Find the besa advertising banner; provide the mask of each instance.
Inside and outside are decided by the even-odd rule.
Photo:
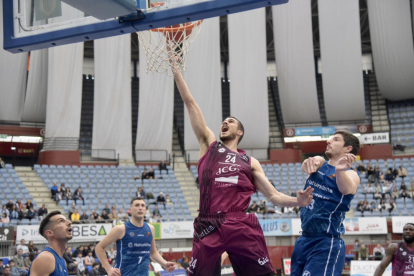
[[[112,228],[112,224],[73,224],[72,227],[72,235],[74,240],[95,241],[100,241],[109,233]],[[32,241],[35,243],[47,243],[46,239],[45,239],[38,233],[39,225],[18,225],[16,233],[16,239],[19,240],[24,239],[28,241]]]
[[[350,272],[350,276],[373,276],[375,272],[375,271],[381,262],[382,261],[351,261],[350,267],[351,266]],[[392,265],[391,262],[384,272],[383,276],[392,276]]]

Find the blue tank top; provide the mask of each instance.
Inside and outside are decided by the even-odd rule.
[[[129,221],[125,223],[125,233],[124,237],[116,242],[117,250],[117,254],[114,268],[120,269],[122,276],[149,276],[149,271],[151,245],[153,237],[152,232],[148,224],[145,221],[143,227],[136,227]]]
[[[345,218],[345,213],[350,210],[350,203],[354,196],[355,195],[343,195],[339,190],[336,183],[335,167],[334,167],[326,163],[321,166],[317,172],[310,175],[305,184],[305,189],[309,186],[314,189],[312,203],[306,207],[301,209],[300,215],[302,224],[301,226],[303,231],[308,234],[317,234],[340,235],[345,233],[345,229],[343,225],[343,221]]]
[[[47,247],[40,252],[44,252],[44,251],[52,253],[55,259],[55,270],[49,275],[52,276],[67,276],[68,274],[65,260],[58,255],[52,248],[48,247]],[[34,261],[40,254],[34,258],[34,259],[28,271],[28,276],[30,276],[31,268],[31,266],[32,266]]]

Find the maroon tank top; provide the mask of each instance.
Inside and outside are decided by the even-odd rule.
[[[392,274],[393,276],[397,276],[414,275],[414,249],[411,250],[407,248],[403,242],[402,242],[398,244],[398,248],[397,251],[394,256],[392,263]]]
[[[245,211],[249,205],[251,195],[257,191],[252,182],[253,177],[251,166],[251,158],[244,153],[246,152],[238,148],[238,152],[234,152],[221,143],[216,141],[211,144],[207,152],[199,161],[198,171],[199,175],[200,199],[199,210],[200,214],[210,214],[225,213],[241,211]]]

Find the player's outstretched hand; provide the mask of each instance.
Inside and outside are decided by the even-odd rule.
[[[171,262],[167,262],[164,268],[169,272],[172,272],[175,268],[175,264]]]
[[[336,171],[343,171],[347,170],[351,168],[353,163],[356,159],[356,156],[352,154],[345,154],[345,156],[339,159],[335,167]]]
[[[313,198],[312,193],[314,190],[313,188],[309,187],[307,187],[305,191],[302,190],[298,191],[297,195],[297,199],[299,204],[301,207],[305,207],[309,205],[311,202]]]
[[[309,157],[311,158],[306,159],[303,163],[302,167],[304,172],[310,175],[318,170],[320,166],[321,165],[319,160],[318,159],[314,157]]]
[[[119,269],[117,268],[112,268],[108,271],[106,272],[108,272],[108,276],[120,276],[122,275]]]

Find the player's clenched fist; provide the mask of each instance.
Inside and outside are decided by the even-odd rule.
[[[306,173],[310,175],[313,173],[315,173],[325,162],[325,161],[322,157],[318,156],[314,157],[311,157],[305,160],[302,165],[302,170]]]

